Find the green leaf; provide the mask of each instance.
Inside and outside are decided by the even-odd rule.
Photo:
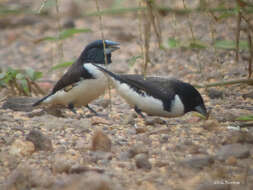
[[[236,42],[231,40],[218,40],[220,41],[216,41],[214,44],[214,47],[222,49],[232,50],[236,49]],[[239,43],[239,48],[242,49],[247,50],[248,48],[248,42],[246,41],[242,41],[242,39]]]
[[[130,12],[136,12],[141,10],[145,10],[145,7],[133,7],[131,8],[119,8],[105,9],[99,12],[95,11],[97,12],[92,12],[85,15],[88,16],[98,16],[112,14],[112,15],[115,14],[122,14]]]
[[[16,79],[21,80],[25,78],[24,74],[20,73],[19,72],[16,76]]]
[[[208,118],[205,116],[197,112],[194,112],[193,115],[198,117],[203,120],[207,120]]]
[[[52,41],[63,40],[67,38],[69,38],[76,34],[81,33],[91,32],[93,30],[89,29],[85,29],[69,28],[71,29],[67,29],[60,32],[59,36],[53,37],[51,36],[47,36],[39,39],[34,42],[37,43],[38,43],[42,41]]]
[[[178,40],[174,38],[169,38],[168,40],[168,44],[170,48],[177,48],[181,47],[185,48],[198,49],[202,49],[207,48],[207,45],[202,42],[198,40],[191,41],[189,42],[183,43]]]
[[[0,80],[0,87],[4,87],[6,83],[5,82]]]
[[[42,77],[42,72],[35,71],[34,69],[30,68],[29,68],[25,70],[25,75],[28,76],[29,79],[33,81],[34,81]]]
[[[71,37],[75,34],[89,32],[91,32],[91,29],[81,29],[72,28],[64,30],[60,33],[59,38],[62,39],[60,40],[65,39],[69,37]]]
[[[228,11],[221,14],[221,15],[217,17],[218,22],[219,21],[226,18],[230,17],[235,16],[236,12],[230,11]]]
[[[30,78],[28,79],[34,80],[35,71],[31,68],[29,68],[25,70],[25,74]]]
[[[42,72],[40,72],[36,71],[34,74],[34,76],[33,81],[37,80],[43,76]]]
[[[139,59],[144,57],[141,55],[136,55],[138,56],[134,56],[127,60],[128,64],[130,64],[132,67],[134,65],[138,58]]]
[[[193,41],[189,44],[189,48],[196,49],[205,49],[207,46],[203,43],[199,41]]]
[[[18,74],[18,70],[15,70],[10,67],[8,67],[5,77],[4,82],[6,83],[10,83],[8,82],[15,79],[17,74]]]
[[[8,74],[12,76],[16,76],[16,75],[18,72],[18,70],[13,69],[10,67],[8,67],[7,72]]]
[[[51,70],[55,70],[60,68],[64,68],[69,66],[73,64],[75,62],[62,62],[64,63],[57,64],[57,65],[52,67]]]
[[[170,48],[175,48],[180,47],[180,41],[175,39],[176,38],[169,38],[168,40],[168,44]]]
[[[19,80],[19,81],[21,85],[21,86],[25,92],[25,93],[29,94],[29,90],[27,80],[26,79],[23,79]]]
[[[241,116],[235,119],[238,121],[253,121],[253,115],[249,115],[247,116]]]
[[[7,73],[0,73],[0,80],[3,80],[5,78],[6,74]]]

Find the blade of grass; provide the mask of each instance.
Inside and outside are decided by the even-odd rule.
[[[80,29],[75,28],[71,28],[69,29],[68,29],[61,31],[58,37],[56,36],[57,37],[48,36],[41,38],[38,39],[33,42],[35,43],[39,43],[43,41],[52,41],[63,40],[71,37],[75,35],[76,34],[90,32],[93,30],[89,29],[84,29],[86,28]]]
[[[235,119],[235,120],[240,121],[253,121],[253,115],[249,115],[247,116],[241,116]]]
[[[75,62],[71,61],[69,62],[65,62],[58,64],[54,66],[50,69],[51,71],[62,68],[65,68],[73,64]]]
[[[220,41],[215,41],[214,46],[217,48],[223,49],[234,50],[236,49],[236,42],[231,40],[218,40]],[[240,49],[248,50],[248,45],[247,41],[243,41],[241,40],[240,39],[239,44]]]

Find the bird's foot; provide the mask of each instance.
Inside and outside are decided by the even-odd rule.
[[[146,118],[142,113],[141,109],[140,109],[136,106],[135,105],[134,109],[136,113],[144,119]]]

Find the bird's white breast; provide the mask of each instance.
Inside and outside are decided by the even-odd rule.
[[[179,116],[184,114],[184,106],[179,96],[175,95],[174,99],[172,100],[171,107],[171,111],[169,112],[165,110],[164,111],[163,103],[162,101],[158,99],[148,95],[147,94],[141,95],[135,91],[126,84],[124,83],[120,83],[120,82],[113,79],[113,81],[114,85],[118,92],[129,104],[133,106],[137,106],[140,110],[149,114],[150,115],[162,116],[167,117],[174,117]]]
[[[56,93],[44,100],[44,103],[69,105],[67,104],[72,103],[76,106],[84,106],[86,105],[103,94],[108,84],[107,79],[103,73],[101,71],[91,64],[84,64],[83,67],[88,70],[90,74],[94,75],[94,80],[93,78],[89,79],[82,79],[73,86],[73,88],[68,91],[64,91],[63,89],[56,92]]]

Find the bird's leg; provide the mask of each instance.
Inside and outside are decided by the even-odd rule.
[[[87,108],[93,113],[97,116],[102,117],[108,119],[108,115],[106,114],[102,114],[98,113],[88,105],[86,105],[86,109]],[[91,117],[91,116],[90,115],[90,117]]]
[[[77,113],[75,109],[74,108],[74,104],[73,103],[69,103],[68,105],[68,109],[69,109],[74,113],[76,114]]]
[[[134,109],[137,114],[140,115],[144,120],[145,118],[145,117],[142,113],[140,109],[135,105]]]
[[[88,105],[86,105],[86,109],[87,108],[93,113],[96,115],[98,115],[98,113]]]

